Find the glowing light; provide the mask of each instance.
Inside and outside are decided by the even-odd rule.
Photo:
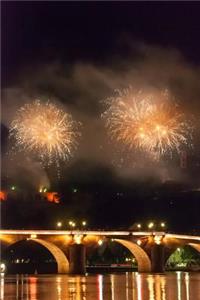
[[[58,295],[57,300],[61,300],[61,294],[62,290],[61,283],[61,278],[59,277],[57,278],[56,279],[57,289],[57,293]]]
[[[154,227],[154,223],[152,222],[151,221],[148,225],[148,229],[149,227],[150,229]]]
[[[161,277],[160,279],[161,283],[161,298],[162,300],[166,300],[166,281],[165,277]],[[187,300],[189,300],[188,298]]]
[[[98,275],[98,300],[103,300],[103,276],[102,275]]]
[[[1,263],[0,266],[0,272],[3,273],[5,272],[6,268],[6,267],[5,263]]]
[[[125,259],[126,262],[135,262],[135,259],[133,257],[132,259],[127,257]]]
[[[125,258],[125,261],[128,262],[129,260],[129,258]]]
[[[142,298],[142,283],[141,274],[136,273],[136,279],[137,293],[137,300],[142,300],[143,296]]]
[[[45,195],[48,201],[51,202],[56,203],[60,203],[60,198],[57,192],[47,192],[49,193],[45,193]]]
[[[165,227],[166,226],[164,222],[162,222],[161,225],[161,227]]]
[[[158,235],[154,236],[154,242],[158,245],[160,245],[162,241],[162,237],[163,236]]]
[[[57,222],[57,227],[62,227],[62,222]]]
[[[186,293],[186,300],[189,300],[190,296],[189,297],[190,294],[190,290],[189,285],[190,279],[189,281],[190,277],[189,273],[185,273],[185,279]]]
[[[87,222],[86,221],[82,221],[82,225],[85,226],[87,225]]]
[[[37,235],[35,234],[31,234],[30,238],[33,239],[37,238]]]
[[[39,190],[40,193],[46,193],[48,189],[45,187],[40,187]]]
[[[178,271],[176,272],[177,276],[177,288],[178,300],[181,300],[182,298],[181,283],[181,276],[182,278],[181,273],[182,272]]]
[[[0,299],[2,300],[6,299],[4,297],[4,284],[5,286],[4,281],[4,274],[2,271],[1,275],[0,284]]]
[[[152,275],[148,275],[147,281],[148,283],[149,296],[149,300],[153,300],[157,299],[155,297],[155,288],[154,284],[155,286],[154,277],[153,279]]]
[[[139,228],[141,228],[141,224],[137,224],[137,228],[141,229]]]
[[[11,186],[11,190],[14,191],[16,190],[16,186]]]
[[[58,165],[61,160],[67,160],[72,155],[72,151],[77,145],[76,139],[80,134],[77,129],[77,123],[73,121],[70,114],[66,113],[50,102],[41,103],[39,99],[32,103],[26,104],[18,110],[15,118],[12,122],[9,131],[10,137],[14,136],[18,150],[24,150],[32,153],[37,156],[44,165],[48,165],[54,162]]]
[[[142,241],[141,240],[137,240],[137,244],[140,246],[142,243]]]
[[[73,221],[69,221],[68,223],[71,227],[75,227],[76,225],[77,224]]]
[[[7,199],[7,193],[4,191],[0,191],[0,201],[6,201]]]
[[[78,235],[74,235],[74,240],[76,244],[81,244],[83,237],[83,235],[82,235],[76,234]]]
[[[181,252],[181,249],[179,248],[176,249],[178,250],[176,251]]]
[[[35,277],[30,277],[28,278],[30,290],[29,291],[29,296],[30,300],[38,299],[37,298],[37,280],[39,280]]]
[[[103,240],[100,239],[98,242],[98,245],[101,246],[103,244]]]
[[[122,143],[131,149],[138,149],[153,154],[153,156],[158,157],[168,152],[176,151],[180,152],[181,147],[188,144],[188,140],[190,129],[189,123],[186,121],[183,113],[179,112],[177,105],[174,103],[170,105],[168,92],[160,93],[158,102],[158,96],[152,95],[147,95],[140,91],[135,91],[131,88],[129,88],[118,92],[116,97],[107,98],[108,108],[102,116],[105,120],[105,124],[109,132],[112,139]]]

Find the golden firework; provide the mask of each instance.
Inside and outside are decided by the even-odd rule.
[[[49,102],[41,103],[39,99],[31,103],[26,104],[18,110],[15,118],[12,122],[10,128],[10,136],[14,136],[18,148],[34,153],[46,164],[50,164],[54,161],[58,163],[61,160],[67,160],[72,154],[72,150],[77,146],[76,138],[80,134],[77,129],[77,123],[73,120],[71,115],[58,108],[55,104]]]
[[[180,112],[175,104],[173,106],[168,100],[168,93],[162,93],[160,97],[160,102],[154,99],[153,95],[146,95],[140,91],[135,93],[131,88],[118,92],[116,97],[109,98],[107,101],[108,105],[108,109],[102,115],[105,120],[106,126],[112,138],[126,145],[130,148],[137,148],[152,154],[161,155],[169,151],[175,150],[179,152],[182,145],[187,144],[188,138],[189,126],[185,119],[184,114]]]

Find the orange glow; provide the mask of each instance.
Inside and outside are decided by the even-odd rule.
[[[16,236],[6,235],[0,234],[0,243],[9,244],[7,245],[15,243],[17,240],[15,237]]]
[[[37,278],[35,277],[30,277],[29,280],[30,288],[29,292],[30,300],[33,300],[37,298]]]
[[[7,199],[7,193],[4,191],[0,191],[0,201],[6,201]]]
[[[92,246],[93,245],[97,246],[98,244],[99,239],[100,241],[100,236],[97,236],[88,234],[88,235],[84,237],[83,242],[85,244],[88,246]]]
[[[60,203],[60,198],[57,192],[48,192],[44,194],[47,200],[50,202],[56,203]]]
[[[67,247],[67,246],[72,244],[74,243],[72,235],[54,235],[56,236],[52,236],[49,238],[47,239],[52,243],[56,243],[54,244],[60,245],[61,249],[63,247]]]

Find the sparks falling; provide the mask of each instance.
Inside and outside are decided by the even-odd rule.
[[[61,161],[68,160],[77,144],[76,138],[80,135],[77,129],[77,123],[72,119],[71,115],[58,108],[57,106],[49,102],[41,103],[39,99],[32,103],[26,104],[18,110],[15,118],[12,122],[10,128],[10,136],[14,136],[17,148],[34,154],[46,165],[56,162],[57,164]]]
[[[183,113],[180,112],[175,104],[172,105],[168,100],[169,93],[163,93],[160,98],[160,101],[155,101],[153,95],[149,95],[145,96],[142,92],[135,92],[131,89],[125,89],[127,90],[119,91],[116,97],[109,98],[107,101],[108,105],[108,109],[102,115],[105,120],[106,126],[110,134],[112,139],[122,143],[129,147],[131,149],[136,148],[159,157],[167,152],[180,151],[182,146],[188,144],[189,129],[190,125],[186,121]]]

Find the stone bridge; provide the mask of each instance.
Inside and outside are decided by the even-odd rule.
[[[163,272],[165,263],[169,257],[178,247],[182,247],[188,245],[200,252],[200,236],[174,234],[163,232],[153,232],[119,231],[99,231],[77,230],[68,231],[62,230],[0,230],[1,251],[3,252],[9,246],[14,245],[20,241],[33,241],[45,247],[53,256],[57,264],[57,272],[60,273],[81,274],[85,273],[86,263],[86,248],[98,246],[99,241],[100,242],[114,241],[122,245],[130,251],[137,261],[139,272]]]

